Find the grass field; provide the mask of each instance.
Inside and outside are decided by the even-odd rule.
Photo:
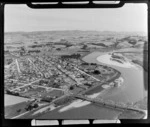
[[[16,116],[25,112],[26,112],[25,107],[31,102],[20,102],[20,103],[9,106],[6,106],[5,109],[5,118],[9,118],[8,119],[12,117]]]

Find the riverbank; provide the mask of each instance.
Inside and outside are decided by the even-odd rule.
[[[106,54],[99,56],[96,58],[98,62],[99,61],[102,63],[106,64],[120,67],[125,68],[131,68],[136,66],[132,65],[129,61],[122,61],[122,63],[120,63],[114,60],[110,60],[112,59],[112,55],[110,54]]]
[[[103,65],[107,65],[121,72],[121,76],[124,80],[124,81],[123,85],[122,85],[116,89],[117,88],[110,89],[107,93],[103,95],[103,99],[106,100],[111,100],[115,102],[119,102],[129,104],[133,104],[138,101],[143,99],[146,95],[147,97],[147,90],[145,86],[145,76],[143,79],[144,73],[145,73],[143,69],[137,69],[137,67],[131,67],[133,66],[128,67],[124,67],[112,65],[110,62],[110,64],[105,61],[107,63],[104,63],[104,60],[102,58],[100,59],[101,56],[103,57],[106,56],[106,57],[109,55],[99,52],[94,52],[88,55],[83,58],[84,61],[90,63],[92,60],[92,63],[95,63]],[[96,93],[100,90],[97,88],[95,92]],[[103,60],[102,63],[100,60]],[[97,59],[98,57],[99,59]],[[94,94],[94,91],[93,92]]]
[[[121,76],[121,73],[120,72],[116,70],[117,72],[117,74],[115,75],[110,79],[105,82],[101,82],[98,84],[82,92],[81,94],[86,95],[95,94],[93,93],[101,92],[106,89],[101,86],[107,83],[108,84],[115,81],[117,79]]]

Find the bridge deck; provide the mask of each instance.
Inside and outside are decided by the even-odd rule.
[[[90,98],[88,98],[84,96],[80,95],[73,95],[74,97],[85,100],[89,101],[93,103],[102,104],[100,105],[107,106],[108,107],[117,109],[122,110],[131,110],[139,112],[144,113],[142,109],[139,109],[134,107],[119,105],[114,104],[116,103],[112,103],[100,100],[101,99],[94,98],[96,99]]]

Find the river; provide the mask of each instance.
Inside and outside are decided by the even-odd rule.
[[[115,88],[111,89],[105,94],[101,97],[105,100],[112,100],[116,102],[130,103],[134,103],[142,99],[146,96],[147,96],[147,89],[145,89],[144,80],[145,79],[144,76],[147,76],[147,73],[140,67],[132,64],[131,66],[127,67],[116,66],[109,63],[105,62],[105,65],[107,65],[121,72],[121,76],[123,77],[124,81],[124,83],[119,88]],[[89,62],[96,62],[98,64],[104,64],[103,62],[99,62],[104,59],[102,58],[104,55],[98,52],[94,52],[84,57],[84,61]],[[101,56],[99,55],[101,54]]]

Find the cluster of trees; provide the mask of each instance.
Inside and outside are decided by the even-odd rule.
[[[28,53],[39,53],[41,51],[39,50],[29,50]]]
[[[120,59],[125,61],[125,58],[122,56],[115,55],[113,52],[112,57],[113,58]]]
[[[90,63],[87,63],[85,62],[80,65],[90,65]]]
[[[34,42],[34,44],[38,44],[38,42]]]
[[[61,39],[60,42],[55,43],[55,44],[60,45],[66,45],[64,46],[69,47],[73,45],[71,44],[65,39]]]
[[[6,46],[7,49],[11,49],[16,47],[10,46]]]
[[[25,107],[26,112],[27,111],[31,111],[33,108],[37,108],[38,106],[38,104],[36,103],[29,103],[31,104],[27,105],[27,107]]]
[[[84,44],[82,48],[80,49],[86,49],[88,46]]]
[[[46,44],[39,44],[36,42],[34,42],[34,45],[28,47],[33,48],[34,48],[46,46],[52,46],[52,44],[55,45],[66,45],[64,46],[69,47],[73,45],[67,42],[68,41],[64,42],[60,41],[61,42],[54,42],[56,43],[51,42]],[[37,44],[38,44],[38,45],[37,46]]]
[[[55,49],[58,51],[59,51],[62,49],[60,48]]]
[[[106,40],[110,40],[114,38],[113,37],[110,37],[106,38]]]
[[[46,102],[50,102],[54,99],[51,97],[44,97],[40,100]]]
[[[99,75],[97,74],[101,74],[102,73],[98,70],[94,70],[93,73],[94,74]]]
[[[53,83],[52,87],[57,88],[59,88],[61,86],[57,83]]]
[[[104,47],[108,47],[103,43],[92,43],[92,45],[103,46]]]
[[[79,54],[73,54],[69,55],[62,55],[61,58],[64,59],[69,58],[78,59],[82,56]]]
[[[90,63],[90,65],[98,65],[95,63]]]
[[[4,53],[5,54],[10,53],[9,50],[5,50]]]
[[[42,85],[44,83],[46,84],[50,81],[44,80],[40,80],[39,83],[39,85]]]
[[[36,45],[28,46],[32,48],[42,47],[44,45],[42,44],[40,45]]]
[[[95,63],[88,63],[84,62],[84,63],[81,64],[83,65],[98,65]]]
[[[20,94],[16,92],[12,92],[8,90],[6,90],[6,93],[12,95],[19,96]]]
[[[6,60],[6,64],[8,65],[12,63],[13,61],[13,59],[11,58],[7,59]]]
[[[69,89],[72,90],[74,89],[74,86],[70,86]]]
[[[63,105],[68,103],[72,101],[74,98],[75,97],[69,96],[67,97],[66,97],[62,99],[60,99],[54,102],[55,106]]]
[[[111,59],[112,61],[116,61],[122,64],[123,64],[123,62],[119,60],[115,59]]]
[[[87,83],[83,84],[89,87],[93,86],[92,85],[92,84]]]

